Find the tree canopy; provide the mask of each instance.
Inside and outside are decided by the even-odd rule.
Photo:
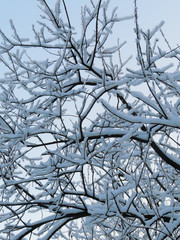
[[[109,1],[90,1],[91,7],[85,6],[82,10],[82,29],[81,36],[77,37],[64,0],[57,0],[53,11],[45,0],[38,0],[43,14],[38,28],[33,25],[34,41],[21,38],[11,20],[11,24],[13,35],[11,39],[0,30],[2,41],[0,45],[0,60],[8,70],[0,79],[0,184],[0,237],[7,240],[34,239],[99,239],[122,239],[126,240],[149,239],[177,239],[180,235],[180,70],[180,47],[172,49],[162,30],[163,21],[152,30],[143,31],[138,23],[138,14],[136,0],[134,2],[134,16],[117,16],[115,8],[110,15],[107,11]],[[126,68],[127,60],[121,59],[121,50],[125,43],[119,39],[116,46],[110,46],[108,40],[113,34],[113,26],[129,19],[134,20],[137,67],[133,69]],[[162,49],[155,37],[158,30],[167,45],[167,49]],[[177,64],[177,70],[171,70],[171,60]]]

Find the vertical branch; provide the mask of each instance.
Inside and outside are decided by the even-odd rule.
[[[136,40],[137,52],[138,60],[141,66],[142,71],[144,76],[146,76],[145,73],[145,65],[142,52],[140,41],[141,41],[140,32],[138,21],[138,13],[137,4],[137,0],[134,0],[134,8],[135,20],[135,24],[136,28],[135,26]]]

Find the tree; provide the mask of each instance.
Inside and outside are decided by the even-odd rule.
[[[180,154],[179,150],[180,122],[180,70],[170,71],[171,64],[160,68],[160,64],[172,59],[179,63],[179,47],[172,49],[168,44],[169,50],[162,50],[154,36],[158,30],[162,33],[162,38],[168,43],[161,28],[163,23],[146,32],[139,28],[136,1],[134,9],[135,29],[137,52],[137,70],[124,69],[126,63],[121,60],[120,53],[124,43],[109,47],[107,42],[113,31],[113,25],[133,17],[118,18],[114,9],[109,17],[107,11],[109,1],[97,0],[96,4],[91,1],[91,8],[84,7],[82,13],[82,36],[77,40],[65,2],[57,0],[54,12],[45,0],[39,0],[43,13],[39,31],[33,26],[35,41],[29,42],[19,36],[12,22],[13,38],[9,38],[1,31],[3,42],[0,47],[1,61],[9,71],[0,80],[1,84],[0,111],[1,109],[0,124],[1,137],[0,142],[1,210],[0,221],[2,225],[0,233],[1,239],[19,240],[24,239],[142,239],[177,239],[180,234]],[[36,49],[38,57],[44,54],[44,60],[40,61],[30,54],[32,49]],[[66,16],[61,18],[63,10]]]

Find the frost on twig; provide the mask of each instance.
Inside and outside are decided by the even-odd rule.
[[[82,31],[78,40],[65,0],[57,1],[53,10],[45,0],[39,0],[43,18],[38,22],[40,27],[33,26],[34,40],[23,41],[11,20],[12,38],[8,38],[1,30],[0,60],[8,70],[0,79],[0,197],[0,239],[7,239],[114,239],[177,239],[179,235],[180,191],[180,141],[180,72],[172,70],[172,60],[179,64],[179,47],[163,49],[155,37],[159,30],[163,39],[167,43],[162,31],[163,21],[151,31],[143,31],[139,26],[137,5],[135,0],[135,32],[137,51],[137,70],[124,67],[131,58],[122,59],[121,52],[126,42],[118,40],[117,44],[109,45],[108,40],[114,33],[114,25],[133,18],[118,16],[115,8],[110,15],[107,9],[112,1],[90,1],[91,6],[82,8]],[[167,64],[158,64],[165,59]]]

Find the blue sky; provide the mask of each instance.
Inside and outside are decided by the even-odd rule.
[[[151,29],[158,24],[162,20],[166,21],[163,27],[164,33],[172,47],[178,46],[176,45],[180,43],[180,31],[179,27],[180,17],[179,10],[180,12],[180,0],[174,0],[172,1],[168,0],[137,0],[138,5],[139,19],[140,26],[145,30],[149,28]],[[6,0],[1,3],[0,14],[0,27],[9,37],[12,33],[9,22],[9,19],[13,19],[13,21],[21,37],[32,37],[31,25],[36,23],[36,21],[40,19],[41,10],[36,6],[39,4],[37,0]],[[122,53],[125,58],[132,54],[135,56],[135,44],[134,37],[135,37],[133,29],[134,27],[134,23],[133,19],[128,21],[119,23],[116,27],[114,31],[114,39],[119,38],[122,43],[125,39],[128,42],[124,49]],[[80,17],[81,5],[89,4],[89,0],[65,0],[67,4],[72,21],[73,25],[80,31]],[[118,10],[117,12],[120,17],[133,14],[133,0],[110,0],[110,8],[112,7],[118,6]],[[47,0],[47,2],[51,3],[52,7],[57,0]]]
[[[162,20],[165,20],[166,24],[164,28],[168,37],[172,39],[172,35],[178,40],[180,40],[180,34],[178,34],[178,24],[180,20],[180,13],[179,15],[180,7],[180,0],[174,0],[172,1],[168,0],[137,0],[139,12],[139,16],[140,22],[143,28],[148,28],[152,27]],[[17,26],[21,31],[26,32],[31,29],[31,23],[35,23],[39,17],[40,11],[37,6],[38,2],[37,0],[6,0],[1,3],[0,14],[0,28],[5,29],[8,33],[9,29],[9,19],[12,18]],[[111,0],[111,6],[118,6],[119,9],[118,12],[123,15],[133,14],[133,0]],[[80,6],[88,3],[90,0],[66,0],[70,12],[73,19],[76,21],[79,16],[77,16],[80,11]],[[57,0],[48,0],[52,6]],[[173,42],[177,40],[174,39]]]

